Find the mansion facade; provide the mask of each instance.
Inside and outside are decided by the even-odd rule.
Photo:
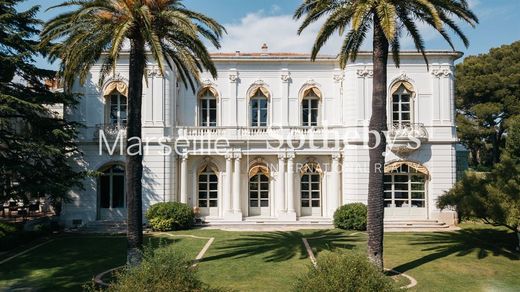
[[[288,53],[264,53],[218,53],[212,55],[218,71],[217,80],[203,72],[202,81],[195,90],[184,86],[174,69],[162,73],[152,62],[148,66],[144,84],[142,117],[144,150],[143,201],[144,210],[156,202],[177,201],[189,204],[203,221],[214,224],[237,223],[330,223],[335,210],[341,205],[356,202],[367,203],[369,171],[368,124],[371,114],[372,76],[371,52],[363,52],[342,71],[336,57],[320,55],[314,63],[310,61],[309,55]],[[422,56],[415,52],[402,52],[400,68],[388,64],[388,124],[386,162],[380,169],[385,172],[385,219],[450,221],[453,212],[440,211],[436,206],[436,198],[452,187],[456,179],[456,146],[458,142],[455,121],[453,64],[462,54],[455,52],[429,51],[429,71]],[[84,189],[71,191],[71,202],[64,205],[61,218],[66,225],[81,224],[98,220],[117,221],[126,219],[124,152],[118,143],[125,139],[127,104],[128,54],[122,54],[115,73],[101,86],[97,86],[101,62],[92,67],[90,80],[84,85],[75,87],[73,91],[83,95],[77,108],[65,111],[68,118],[86,125],[81,131],[79,144],[84,155],[77,167],[99,173],[85,180]]]

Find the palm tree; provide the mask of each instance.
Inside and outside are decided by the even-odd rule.
[[[195,83],[199,78],[200,70],[207,70],[216,78],[216,69],[202,40],[204,38],[210,41],[215,47],[220,48],[219,42],[225,30],[218,22],[199,13],[186,9],[180,0],[71,0],[50,8],[73,7],[72,11],[59,15],[47,22],[42,32],[42,45],[54,43],[49,51],[50,60],[61,59],[60,74],[69,90],[77,79],[83,84],[88,77],[92,65],[102,58],[103,62],[100,81],[101,85],[105,77],[115,69],[116,63],[126,44],[130,44],[129,67],[127,136],[127,149],[141,149],[141,114],[143,79],[147,60],[148,50],[163,74],[166,64],[171,70],[175,67],[181,80],[195,91]],[[127,262],[132,265],[140,262],[140,250],[142,246],[142,153],[131,155],[126,153],[126,191],[128,215],[127,247]]]
[[[386,141],[383,132],[387,130],[386,104],[387,92],[387,62],[390,49],[395,63],[399,67],[399,38],[404,33],[408,33],[413,40],[416,48],[424,57],[428,66],[423,40],[416,23],[421,22],[435,28],[454,50],[454,45],[446,29],[447,26],[460,38],[467,48],[470,42],[453,19],[458,18],[474,26],[478,23],[477,17],[469,8],[466,0],[304,0],[295,12],[294,19],[304,18],[298,31],[298,35],[311,24],[322,18],[327,18],[318,33],[311,54],[311,59],[315,60],[318,53],[331,35],[337,31],[342,35],[347,30],[339,55],[340,66],[343,70],[350,59],[354,61],[360,48],[371,28],[373,32],[373,81],[372,114],[369,125],[369,130],[378,132],[381,139],[380,143],[376,145],[376,137],[370,134],[369,145],[370,168],[368,194],[368,258],[381,269],[383,268],[383,219],[384,215],[383,184],[384,173],[378,171],[385,161],[383,155],[386,150]]]

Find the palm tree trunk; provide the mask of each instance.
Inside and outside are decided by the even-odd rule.
[[[142,226],[142,178],[143,170],[142,161],[143,157],[142,153],[141,134],[141,107],[142,103],[143,79],[145,63],[145,56],[144,41],[138,37],[130,41],[131,45],[129,65],[128,109],[127,132],[126,175],[127,224],[127,264],[132,265],[136,265],[140,263],[142,256],[141,251],[143,239]]]
[[[387,64],[389,44],[383,32],[377,16],[374,17],[373,54],[373,81],[372,114],[369,126],[369,130],[373,133],[379,134],[380,142],[378,145],[375,134],[371,134],[369,138],[369,146],[371,147],[369,151],[370,163],[369,169],[368,206],[368,219],[367,223],[368,239],[368,257],[377,267],[383,270],[383,260],[384,204],[384,191],[383,186],[385,160],[383,155],[386,150],[386,141],[384,133],[387,129],[387,118],[386,107],[387,91],[386,87],[387,83]]]

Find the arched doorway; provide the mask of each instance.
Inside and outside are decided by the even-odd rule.
[[[217,173],[215,168],[207,164],[200,169],[198,176],[198,190],[197,205],[200,209],[201,215],[206,216],[211,216],[218,217],[219,213],[218,193],[219,187],[219,183]]]
[[[120,164],[112,164],[100,169],[101,174],[98,179],[97,187],[98,193],[98,211],[97,220],[122,220],[126,219],[125,172],[124,166]]]
[[[249,195],[249,216],[263,216],[267,217],[270,216],[270,188],[269,173],[266,166],[261,165],[257,165],[252,168],[249,173],[249,185],[248,189]]]
[[[390,218],[400,218],[407,219],[411,218],[422,219],[427,219],[427,182],[429,174],[425,167],[417,163],[404,161],[399,161],[385,165],[384,186],[384,195],[385,217]]]
[[[300,196],[301,216],[322,216],[322,189],[321,176],[322,172],[320,167],[318,163],[313,162],[309,162],[304,164],[301,170],[300,189]]]

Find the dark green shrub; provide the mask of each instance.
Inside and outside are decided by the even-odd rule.
[[[0,238],[1,238],[10,234],[17,232],[18,229],[17,228],[15,225],[5,222],[0,221]]]
[[[27,231],[23,229],[23,224],[13,224],[4,222],[0,222],[0,251],[7,251],[28,243],[36,239],[49,235],[49,231],[44,229],[40,229],[32,231]]]
[[[157,231],[164,231],[188,229],[192,228],[194,223],[194,212],[188,205],[176,202],[165,202],[161,203],[158,203],[151,206],[146,213],[146,217],[151,228]]]
[[[196,268],[192,267],[192,262],[181,255],[170,247],[164,247],[153,250],[150,248],[145,251],[142,262],[139,266],[125,269],[116,275],[117,280],[106,290],[110,292],[129,291],[168,291],[185,292],[192,291],[196,292],[201,291],[220,291],[222,290],[210,288],[198,279],[196,272]]]
[[[350,204],[344,205],[337,209],[334,215],[334,224],[336,228],[348,230],[358,230],[362,231],[366,230],[367,220],[367,208],[365,204],[359,203],[354,203]]]
[[[366,256],[354,253],[326,252],[322,252],[317,260],[317,267],[311,266],[308,272],[298,278],[293,287],[293,291],[302,292],[313,292],[318,291],[322,292],[353,291],[375,291],[382,292],[399,291],[392,279],[381,272],[371,263],[367,260]]]

